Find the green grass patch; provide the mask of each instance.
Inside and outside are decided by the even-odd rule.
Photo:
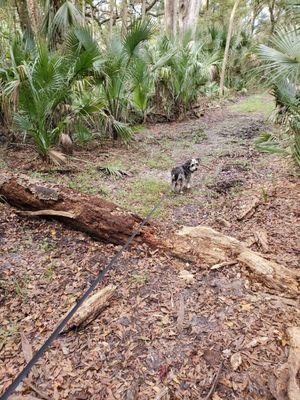
[[[150,168],[156,169],[163,170],[171,168],[174,164],[174,162],[172,158],[165,154],[158,154],[152,158],[147,160],[146,163],[146,165]]]
[[[169,191],[170,187],[167,183],[155,178],[145,178],[143,179],[139,179],[134,181],[132,185],[124,190],[122,190],[117,194],[117,198],[113,200],[122,207],[130,210],[142,216],[146,216],[157,203],[163,194]],[[158,208],[154,214],[154,218],[160,215],[162,211],[162,208]]]
[[[247,97],[238,103],[228,107],[231,111],[243,113],[262,113],[265,117],[269,117],[273,110],[275,105],[271,97],[265,94],[257,94]]]

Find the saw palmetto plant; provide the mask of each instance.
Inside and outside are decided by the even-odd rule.
[[[260,45],[258,49],[258,55],[263,64],[260,69],[272,88],[272,93],[275,99],[277,107],[273,117],[276,122],[283,126],[284,129],[282,141],[274,140],[274,138],[270,138],[260,145],[272,151],[281,144],[284,148],[285,153],[292,154],[298,165],[300,165],[300,149],[299,145],[300,141],[300,93],[299,89],[300,73],[300,29],[297,24],[292,26],[281,27],[276,31],[271,40],[270,46]]]

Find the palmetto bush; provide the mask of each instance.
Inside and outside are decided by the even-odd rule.
[[[182,39],[162,37],[157,44],[156,54],[157,62],[161,64],[156,70],[156,95],[162,102],[169,117],[180,117],[186,114],[196,102],[202,87],[210,80],[210,67],[218,63],[218,57],[216,53],[211,53],[204,51],[201,43],[193,41],[189,31]]]
[[[82,44],[87,36],[84,28],[76,28],[70,35],[70,39],[64,52],[50,51],[45,41],[38,41],[32,49],[31,57],[25,59],[22,53],[12,52],[11,61],[12,66],[8,70],[8,77],[2,87],[2,98],[10,100],[15,111],[14,116],[15,125],[19,130],[33,139],[38,153],[44,158],[48,157],[57,158],[58,153],[51,149],[57,142],[60,133],[65,129],[69,122],[69,117],[71,113],[71,103],[75,83],[90,73],[91,68],[98,57],[96,46],[90,42],[86,41],[85,46]]]
[[[131,101],[135,100],[136,106],[143,110],[145,102],[138,102],[138,96],[134,94],[137,89],[137,82],[133,78],[135,70],[139,71],[138,62],[142,44],[150,38],[153,28],[149,22],[137,22],[124,38],[117,37],[101,50],[88,28],[78,27],[71,30],[60,50],[50,50],[46,42],[42,41],[32,44],[29,54],[24,44],[13,45],[11,51],[10,65],[0,71],[2,104],[8,102],[14,112],[14,121],[17,128],[25,135],[29,135],[34,141],[37,150],[43,158],[51,157],[57,159],[58,153],[53,150],[53,146],[57,144],[59,136],[62,132],[69,133],[74,129],[81,141],[87,140],[89,124],[91,125],[91,115],[97,115],[98,124],[115,138],[129,139],[131,132],[130,127],[126,124]],[[145,84],[141,75],[141,84]]]
[[[263,63],[261,71],[271,86],[273,95],[277,105],[276,111],[274,117],[275,121],[284,127],[284,130],[281,138],[267,138],[259,144],[270,151],[273,151],[281,147],[285,153],[292,154],[299,166],[300,164],[300,92],[299,88],[300,76],[300,30],[298,25],[294,26],[281,27],[276,31],[271,40],[270,46],[260,45],[258,49],[258,55]]]

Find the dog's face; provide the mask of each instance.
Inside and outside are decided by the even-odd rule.
[[[199,164],[199,159],[194,158],[190,160],[189,163],[189,168],[191,172],[197,171]]]

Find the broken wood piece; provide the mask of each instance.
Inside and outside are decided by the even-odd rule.
[[[290,348],[289,355],[288,359],[286,363],[282,365],[274,371],[274,375],[271,375],[269,381],[269,388],[272,394],[276,400],[300,400],[300,390],[299,381],[297,377],[300,371],[300,327],[291,327],[287,329],[287,333],[290,343]]]
[[[62,333],[66,332],[72,329],[79,327],[85,327],[90,323],[108,306],[109,302],[113,295],[117,286],[109,285],[99,290],[86,300],[85,302],[78,310],[66,326],[62,331]]]
[[[256,232],[255,230],[254,236],[256,240],[256,241],[264,252],[268,252],[269,249],[268,244],[267,233],[263,230],[257,230]]]
[[[287,297],[292,297],[299,296],[300,282],[300,272],[296,270],[290,269],[273,261],[266,260],[262,254],[251,250],[243,243],[232,237],[223,234],[209,227],[203,226],[185,227],[177,233],[172,240],[172,242],[168,242],[170,252],[177,257],[181,257],[191,262],[199,264],[204,263],[209,265],[213,265],[231,261],[236,261],[246,266],[258,280],[264,283],[267,287],[281,291]]]
[[[61,217],[74,219],[76,216],[74,213],[65,211],[47,210],[39,210],[37,211],[17,211],[17,214],[21,216],[48,216]]]
[[[185,307],[183,295],[182,294],[180,295],[179,304],[177,318],[177,328],[179,332],[181,332],[183,328],[184,319],[185,313]]]
[[[260,201],[257,197],[253,197],[255,198],[251,201],[249,205],[246,204],[243,208],[240,214],[237,218],[239,220],[241,220],[245,218],[246,217],[251,217],[254,213],[257,207],[260,203]]]
[[[237,264],[237,261],[236,260],[232,260],[230,261],[226,261],[216,264],[209,268],[212,270],[213,270],[221,268],[225,266],[231,266]]]

